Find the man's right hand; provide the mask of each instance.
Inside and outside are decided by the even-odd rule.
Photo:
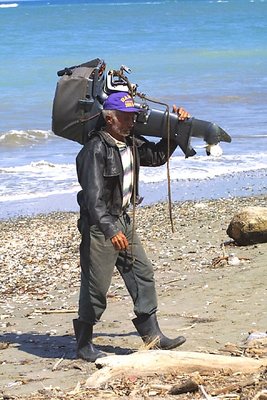
[[[176,105],[173,105],[173,109],[172,112],[177,114],[178,115],[178,119],[183,121],[189,118],[191,118],[191,116],[185,109],[181,107],[177,107]]]
[[[128,247],[128,241],[124,234],[120,231],[120,232],[111,238],[111,241],[113,245],[116,250],[126,250]]]

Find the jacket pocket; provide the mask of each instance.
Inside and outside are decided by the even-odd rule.
[[[112,177],[119,176],[121,171],[119,167],[115,165],[107,165],[105,169],[104,170],[104,177]]]
[[[122,169],[120,157],[118,153],[113,150],[115,149],[109,148],[107,150],[107,155],[106,164],[104,170],[104,177],[112,177],[120,175],[120,174],[122,171]]]

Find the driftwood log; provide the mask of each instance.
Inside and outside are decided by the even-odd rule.
[[[171,372],[175,370],[178,373],[190,373],[198,371],[200,373],[208,373],[218,371],[230,372],[251,373],[258,371],[262,368],[267,366],[267,358],[256,360],[251,358],[241,357],[236,357],[194,352],[171,351],[153,350],[139,351],[128,355],[103,357],[95,361],[97,367],[102,368],[87,379],[86,384],[87,388],[97,388],[110,381],[120,376],[148,376],[158,372],[162,374]]]

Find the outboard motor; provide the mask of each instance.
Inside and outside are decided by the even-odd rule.
[[[104,61],[98,58],[83,64],[64,69],[58,72],[59,79],[54,98],[52,116],[52,130],[57,135],[85,144],[91,131],[101,128],[104,124],[104,120],[102,116],[102,105],[109,94],[118,91],[125,91],[132,95],[136,106],[142,110],[138,115],[133,131],[134,135],[150,136],[163,138],[168,136],[176,141],[187,158],[196,154],[190,143],[191,137],[201,138],[209,145],[215,145],[222,141],[231,143],[231,137],[220,127],[212,122],[191,118],[183,121],[179,120],[177,114],[170,112],[168,105],[148,97],[144,94],[137,91],[138,85],[130,82],[126,74],[132,71],[123,64],[119,70],[110,70],[105,73],[106,65]],[[150,107],[148,103],[164,106],[165,110]]]

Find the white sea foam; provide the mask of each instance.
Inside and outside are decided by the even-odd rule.
[[[267,153],[257,153],[259,154],[235,155],[234,156],[226,155],[220,157],[198,156],[184,160],[184,157],[175,156],[170,161],[170,175],[172,180],[201,180],[210,179],[221,176],[234,174],[240,172],[254,171],[262,169],[267,169]],[[142,168],[140,174],[140,181],[147,183],[153,183],[160,182],[166,179],[166,167],[153,168]]]
[[[1,201],[3,202],[18,201],[35,199],[49,197],[49,196],[67,194],[76,193],[79,189],[78,185],[74,186],[67,189],[67,188],[63,190],[52,190],[48,192],[42,192],[28,193],[10,194],[4,195],[0,197]]]
[[[10,177],[14,177],[16,174],[19,180],[20,177],[26,176],[30,183],[33,178],[37,178],[37,182],[45,180],[62,181],[69,179],[74,177],[76,173],[74,164],[56,164],[43,160],[39,160],[41,161],[31,162],[30,164],[12,167],[0,168],[0,173],[10,175]]]
[[[6,4],[8,3],[2,3],[1,5],[0,3],[0,8],[13,8],[18,7],[18,3],[12,3]]]

